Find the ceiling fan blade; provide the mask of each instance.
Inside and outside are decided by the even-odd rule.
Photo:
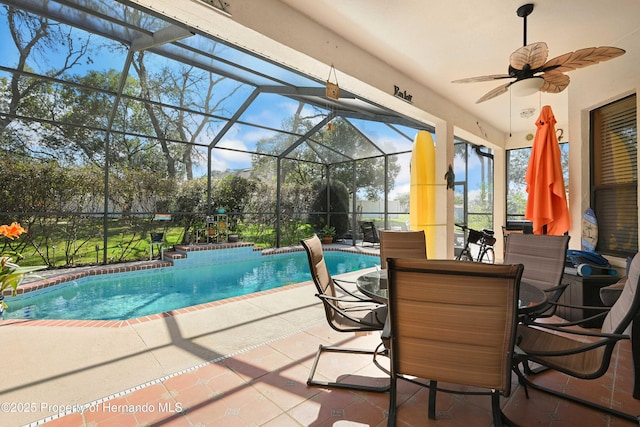
[[[510,55],[509,62],[512,67],[518,70],[523,70],[528,64],[530,69],[535,69],[541,67],[547,59],[548,55],[548,48],[546,43],[542,42],[538,42],[524,46],[516,50]]]
[[[513,77],[507,74],[496,74],[494,75],[489,75],[474,77],[466,78],[452,81],[452,83],[467,83],[480,82],[497,80],[500,79],[511,78]]]
[[[562,91],[569,85],[570,81],[569,76],[554,70],[553,72],[548,72],[541,75],[544,80],[544,82],[539,91],[545,92],[552,93],[558,93]]]
[[[541,71],[565,72],[595,64],[623,55],[625,50],[614,47],[590,47],[567,53],[552,59],[543,65]]]
[[[488,92],[486,94],[476,101],[476,104],[478,104],[488,100],[496,97],[508,91],[508,87],[514,82],[510,82],[503,85],[499,86]]]

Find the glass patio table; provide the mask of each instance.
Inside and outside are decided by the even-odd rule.
[[[376,270],[362,275],[356,279],[356,286],[363,294],[378,302],[386,304],[388,299],[387,292],[387,270]],[[518,314],[531,314],[540,311],[544,311],[547,301],[547,297],[544,291],[528,283],[520,281]]]

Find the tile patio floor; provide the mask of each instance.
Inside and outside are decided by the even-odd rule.
[[[389,395],[308,387],[306,381],[318,345],[331,343],[355,347],[374,348],[380,340],[377,333],[355,335],[335,332],[328,327],[311,282],[253,296],[235,299],[220,305],[141,322],[45,325],[38,323],[0,325],[0,339],[5,347],[3,376],[0,385],[0,426],[40,425],[67,426],[385,426]],[[532,390],[528,400],[515,381],[511,397],[501,399],[504,413],[521,426],[575,427],[636,425]],[[401,381],[398,426],[492,426],[488,396],[468,396],[438,393],[438,420],[427,420],[427,390]],[[629,342],[622,342],[616,350],[610,371],[601,380],[581,381],[553,373],[542,374],[541,381],[588,395],[590,399],[614,405],[624,411],[640,414],[640,401],[631,398],[632,368]],[[385,376],[372,365],[369,356],[338,355],[326,353],[318,369],[321,376],[337,377],[350,372],[379,383]]]

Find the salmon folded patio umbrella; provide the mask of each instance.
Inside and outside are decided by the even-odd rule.
[[[562,235],[569,230],[571,221],[567,203],[561,161],[561,154],[555,128],[556,120],[549,105],[543,107],[540,115],[536,122],[537,129],[525,178],[528,195],[525,214],[525,219],[532,221],[535,234]]]

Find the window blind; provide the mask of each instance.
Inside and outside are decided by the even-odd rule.
[[[638,252],[637,162],[637,139],[636,96],[633,95],[592,111],[591,117],[592,167],[592,202],[598,222],[598,235],[597,252],[618,256],[630,256]]]

